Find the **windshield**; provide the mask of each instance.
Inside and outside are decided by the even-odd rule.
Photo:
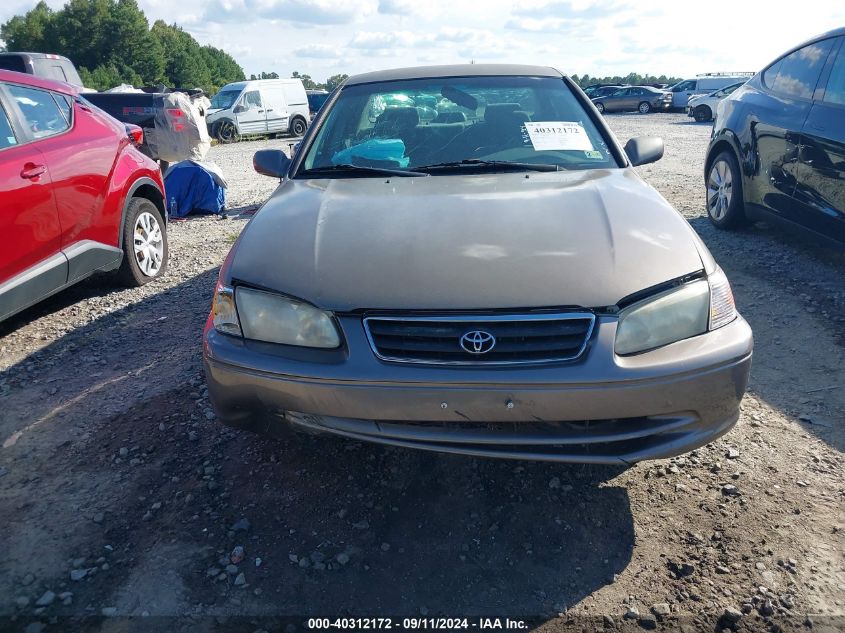
[[[218,93],[211,99],[211,107],[215,109],[225,110],[231,108],[242,91],[238,89],[239,90],[225,90]]]
[[[36,75],[65,82],[81,87],[83,84],[77,72],[71,63],[67,60],[48,58],[36,58],[32,60]]]
[[[714,96],[725,96],[729,95],[739,87],[743,85],[746,82],[738,82],[738,83],[730,85],[714,93],[713,92]]]
[[[686,80],[676,84],[668,89],[669,91],[674,92],[681,92],[694,89],[696,84],[695,80]]]
[[[618,166],[604,139],[572,92],[560,78],[507,76],[503,77],[437,78],[352,85],[343,89],[307,151],[300,171],[323,170],[339,165],[412,170],[445,163],[471,162],[477,169],[482,161],[497,161],[499,168],[504,163],[527,163],[557,166],[563,169],[605,168]]]
[[[19,56],[10,54],[0,54],[0,69],[9,70],[24,73],[26,73],[26,66],[23,59]]]

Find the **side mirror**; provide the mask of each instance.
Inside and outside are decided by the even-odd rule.
[[[633,166],[638,166],[655,162],[664,156],[664,144],[662,138],[656,137],[636,137],[629,140],[623,148]]]
[[[281,150],[260,150],[255,153],[253,159],[253,166],[256,172],[263,175],[281,179],[285,177],[292,162]]]
[[[244,105],[240,104],[242,105],[236,105],[232,112],[236,114],[245,112],[247,109]]]

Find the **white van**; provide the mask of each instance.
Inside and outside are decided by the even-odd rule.
[[[708,94],[735,83],[748,80],[755,73],[715,73],[700,75],[693,79],[684,80],[666,89],[673,94],[672,108],[686,109],[690,98],[695,95]]]
[[[310,121],[309,106],[305,89],[300,79],[271,79],[237,82],[226,85],[211,99],[211,107],[207,112],[207,120],[211,134],[220,141],[225,143],[239,140],[241,136],[281,133],[288,133],[294,136],[303,136]]]

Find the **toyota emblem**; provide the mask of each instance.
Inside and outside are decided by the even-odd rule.
[[[487,331],[475,330],[465,333],[460,339],[460,346],[467,352],[473,354],[484,354],[491,351],[495,347],[496,341],[495,337]]]

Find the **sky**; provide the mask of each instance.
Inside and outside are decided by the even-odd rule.
[[[845,3],[841,0],[707,0],[693,3],[686,0],[181,0],[137,0],[151,23],[158,18],[181,26],[203,44],[212,44],[232,54],[248,74],[273,71],[284,77],[296,70],[319,81],[338,73],[352,74],[393,67],[471,62],[524,63],[552,66],[568,74],[602,76],[633,73],[688,77],[707,72],[757,71],[788,48],[810,37],[845,25]],[[33,7],[37,0],[0,0],[0,23]],[[60,8],[65,0],[46,0],[54,8]]]

